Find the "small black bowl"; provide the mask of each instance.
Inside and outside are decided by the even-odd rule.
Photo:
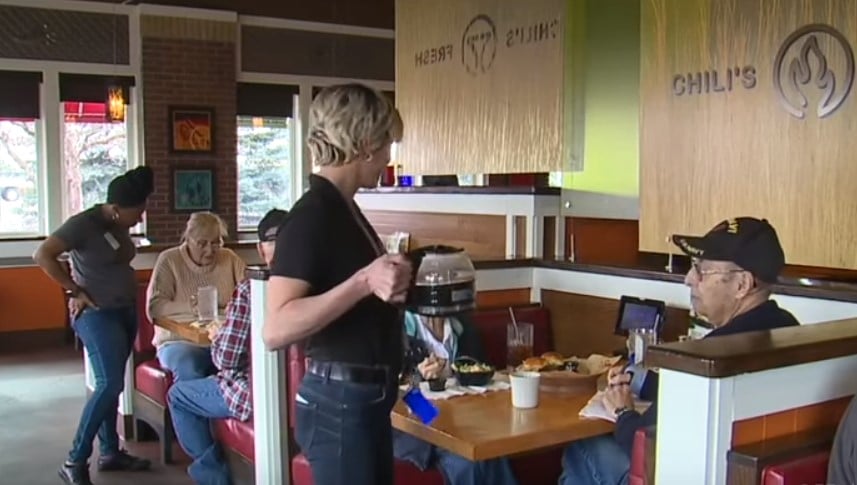
[[[445,390],[446,386],[446,378],[438,378],[436,379],[432,379],[428,380],[429,389],[433,392],[440,392]]]
[[[484,386],[490,383],[494,375],[495,371],[493,367],[478,361],[470,357],[459,357],[451,366],[459,385],[464,386]],[[472,365],[474,364],[482,364],[488,368],[488,370],[479,372],[459,372],[460,365]]]

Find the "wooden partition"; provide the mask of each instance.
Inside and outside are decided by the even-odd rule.
[[[647,364],[660,368],[656,478],[659,483],[696,483],[710,485],[730,483],[727,472],[727,455],[730,450],[753,440],[780,438],[796,433],[818,431],[829,435],[857,388],[851,376],[857,368],[857,355],[854,351],[857,338],[856,319],[838,321],[741,334],[652,347],[647,354]]]
[[[853,156],[857,148],[857,94],[854,85],[854,48],[857,44],[857,1],[842,0],[648,0],[642,6],[641,74],[640,247],[643,251],[666,252],[668,234],[702,233],[724,218],[746,215],[768,218],[777,228],[790,264],[857,268],[857,207],[854,203],[857,169]]]
[[[460,214],[442,214],[426,212],[413,213],[409,212],[369,210],[364,212],[366,217],[381,237],[387,237],[397,232],[405,232],[410,234],[410,248],[441,244],[464,248],[473,259],[504,259],[506,254],[506,217],[498,215]]]

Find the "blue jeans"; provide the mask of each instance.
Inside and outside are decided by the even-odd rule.
[[[507,458],[502,458],[480,461],[471,461],[442,448],[436,448],[436,459],[437,466],[445,478],[446,483],[453,485],[478,485],[482,484],[501,485],[516,485],[517,481]]]
[[[409,462],[421,470],[425,470],[431,467],[437,467],[445,479],[445,483],[455,485],[475,485],[480,484],[503,485],[517,485],[517,480],[512,470],[508,459],[504,458],[481,461],[472,461],[413,436],[398,430],[393,430],[393,437],[394,454],[395,458]]]
[[[156,355],[161,366],[172,373],[174,381],[200,379],[216,373],[211,357],[210,347],[203,347],[185,342],[175,341],[166,344],[157,349]]]
[[[390,413],[398,396],[396,382],[385,384],[362,384],[329,380],[310,374],[305,374],[296,397],[296,423],[295,438],[311,467],[314,481],[318,485],[393,485],[393,451]]]
[[[231,417],[231,413],[225,401],[221,390],[216,379],[212,377],[176,382],[168,391],[168,402],[176,435],[180,444],[193,460],[188,469],[188,474],[197,483],[207,485],[231,484],[228,467],[223,459],[219,445],[214,439],[211,429],[210,419]]]
[[[563,471],[559,481],[559,485],[627,485],[630,468],[630,458],[618,444],[612,435],[604,435],[574,442],[567,446],[564,452],[562,461]]]
[[[94,437],[98,435],[101,456],[111,456],[119,451],[119,441],[117,430],[118,399],[124,388],[124,376],[126,364],[130,354],[137,329],[136,311],[134,307],[125,307],[112,309],[85,309],[71,325],[88,352],[95,380],[95,389],[83,409],[79,424],[68,460],[74,463],[85,463],[92,454]]]

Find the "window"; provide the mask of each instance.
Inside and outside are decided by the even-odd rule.
[[[238,116],[237,140],[238,204],[237,210],[239,230],[255,230],[259,221],[271,208],[289,209],[291,205],[292,163],[292,134],[293,122],[291,118]]]
[[[63,102],[64,117],[63,132],[63,220],[96,204],[105,202],[110,181],[130,168],[128,152],[128,132],[126,122],[111,122],[107,120],[105,103],[75,102]],[[132,228],[132,232],[139,232],[139,228]]]
[[[38,131],[40,124],[35,119],[0,119],[0,236],[23,236],[40,234],[42,225],[40,205],[40,175],[41,167],[38,154]]]

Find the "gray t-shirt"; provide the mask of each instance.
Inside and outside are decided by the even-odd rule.
[[[67,246],[71,255],[72,277],[77,284],[84,288],[99,308],[115,308],[129,306],[135,304],[137,284],[134,271],[130,264],[136,253],[136,249],[127,229],[117,227],[106,220],[101,211],[101,206],[97,205],[71,217],[51,235],[62,240]]]

